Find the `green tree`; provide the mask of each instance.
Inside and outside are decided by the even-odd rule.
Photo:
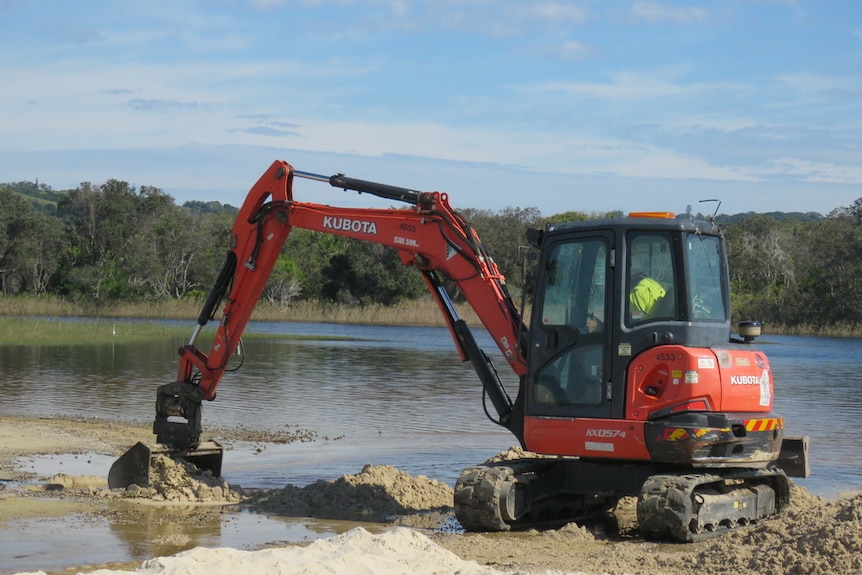
[[[857,324],[862,322],[862,228],[850,218],[828,218],[802,227],[795,238],[794,245],[798,247],[796,251],[796,268],[799,279],[793,293],[793,305],[789,307],[792,314],[785,314],[783,318],[789,324],[800,323],[821,326],[831,324]]]
[[[348,240],[349,250],[333,255],[322,271],[323,282],[322,293],[325,299],[340,303],[366,305],[374,303],[389,305],[405,300],[417,298],[426,291],[425,284],[417,270],[404,266],[396,250],[380,244],[355,240]]]
[[[725,227],[728,244],[731,287],[733,298],[733,309],[738,319],[756,319],[774,321],[781,321],[789,302],[789,294],[793,292],[797,279],[792,253],[796,222],[779,222],[768,216],[754,214]]]
[[[20,195],[5,188],[0,188],[0,292],[6,295],[13,295],[23,292],[29,292],[38,295],[46,292],[64,251],[63,235],[56,219],[37,209]]]
[[[296,263],[291,259],[282,253],[276,262],[262,294],[262,298],[271,304],[279,306],[282,310],[287,309],[295,298],[300,294],[301,290],[300,283],[298,279],[298,269]]]

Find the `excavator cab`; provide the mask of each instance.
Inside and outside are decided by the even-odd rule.
[[[773,382],[767,357],[747,339],[732,338],[729,279],[724,236],[714,223],[666,213],[639,213],[628,217],[560,224],[530,235],[539,251],[526,374],[517,406],[523,405],[523,446],[529,451],[553,457],[538,463],[523,461],[474,467],[462,474],[455,489],[456,515],[467,528],[503,530],[590,515],[612,508],[621,497],[637,497],[639,530],[651,538],[693,541],[779,512],[789,503],[790,489],[781,458],[783,443],[796,446],[794,476],[807,474],[806,440],[783,437],[783,419],[773,414]],[[499,501],[494,514],[487,511],[487,501]]]
[[[713,224],[665,214],[635,214],[630,217],[572,223],[552,227],[542,234],[528,363],[527,417],[624,419],[628,417],[626,399],[631,360],[650,348],[666,345],[701,348],[729,344],[731,329],[727,267],[722,234]],[[558,453],[559,447],[542,451]],[[528,445],[535,443],[527,436]]]

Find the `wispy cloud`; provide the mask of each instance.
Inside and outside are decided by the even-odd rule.
[[[551,92],[564,93],[592,98],[615,100],[635,100],[661,98],[684,95],[690,95],[714,89],[714,85],[680,82],[661,79],[657,73],[650,74],[646,73],[625,71],[615,73],[604,81],[588,82],[575,81],[571,82],[551,82],[535,85],[521,86],[526,92]]]
[[[556,23],[578,24],[582,24],[587,20],[588,14],[587,10],[583,6],[567,2],[539,2],[535,3],[526,3],[528,13],[535,17]]]
[[[645,22],[651,24],[668,23],[679,24],[687,24],[706,21],[708,17],[708,12],[705,8],[698,6],[676,6],[668,2],[661,2],[646,0],[638,0],[632,4],[628,14],[634,22]]]
[[[594,52],[593,48],[577,40],[565,40],[547,49],[548,52],[560,59],[568,61],[576,61],[585,59],[591,56]]]
[[[147,99],[137,98],[128,102],[129,107],[137,111],[143,111],[148,112],[165,110],[194,109],[201,107],[201,104],[197,102],[181,102],[173,100]]]

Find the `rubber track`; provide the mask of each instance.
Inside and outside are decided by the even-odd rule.
[[[456,517],[464,529],[468,531],[507,531],[511,529],[510,525],[506,523],[500,513],[501,493],[505,483],[514,476],[513,468],[502,466],[474,466],[464,470],[457,480],[454,492],[454,508]]]
[[[736,523],[730,527],[724,518],[717,518],[716,522],[721,523],[721,527],[713,531],[695,532],[691,526],[696,522],[697,514],[694,498],[699,490],[712,484],[720,484],[729,478],[743,479],[743,483],[751,485],[747,481],[754,480],[761,485],[771,476],[776,482],[787,481],[785,476],[779,473],[771,474],[767,471],[759,471],[747,477],[739,477],[732,473],[727,476],[716,474],[664,475],[653,476],[644,483],[638,503],[637,510],[639,532],[645,538],[686,542],[699,541],[717,536],[738,526],[758,521],[764,517],[753,516],[744,519],[744,523]],[[776,508],[770,512],[774,514],[780,511],[778,494],[776,493]]]

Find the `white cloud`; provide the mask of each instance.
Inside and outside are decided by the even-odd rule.
[[[575,61],[584,59],[593,54],[594,49],[576,40],[565,40],[551,48],[549,51],[562,60]]]
[[[838,164],[826,162],[817,162],[794,158],[780,158],[772,162],[771,166],[762,168],[759,171],[766,176],[771,176],[817,183],[862,185],[862,166],[853,164]]]
[[[678,84],[660,79],[656,75],[636,72],[619,72],[610,76],[607,82],[547,82],[533,86],[522,87],[527,91],[544,92],[558,92],[595,98],[608,99],[632,99],[655,98],[679,95],[702,89],[702,87]]]
[[[579,6],[570,3],[554,2],[544,2],[540,3],[529,3],[528,12],[538,18],[556,23],[562,23],[581,24],[585,22],[587,18],[587,14],[586,10]]]
[[[653,24],[668,22],[678,24],[687,24],[695,22],[702,22],[707,20],[707,11],[703,8],[698,6],[684,7],[680,7],[670,6],[664,3],[645,0],[639,0],[634,2],[631,8],[630,13],[631,18],[637,21],[641,21]]]

